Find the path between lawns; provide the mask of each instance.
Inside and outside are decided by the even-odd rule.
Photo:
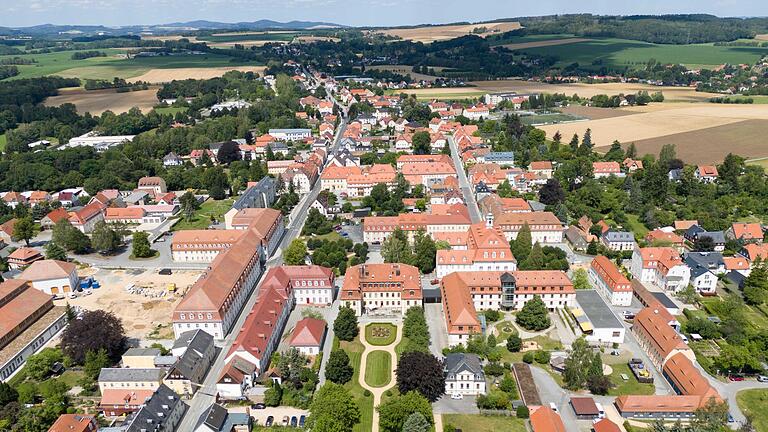
[[[372,432],[379,432],[379,415],[376,407],[380,404],[382,395],[389,389],[396,385],[395,373],[398,359],[395,348],[400,342],[402,338],[402,325],[396,325],[396,338],[394,342],[386,346],[374,345],[369,344],[365,337],[365,325],[360,325],[360,339],[365,348],[361,357],[359,379],[359,384],[365,389],[369,390],[373,396],[373,405]],[[365,372],[367,365],[367,357],[370,352],[381,350],[388,352],[391,357],[390,383],[382,387],[372,387],[367,384],[365,380]]]

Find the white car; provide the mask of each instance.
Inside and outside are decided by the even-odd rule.
[[[459,393],[455,393],[451,394],[451,399],[458,400],[464,399],[463,398],[463,394]]]
[[[556,414],[558,411],[558,409],[554,402],[550,402],[550,404],[549,405],[553,412],[554,411]]]
[[[598,418],[601,419],[605,418],[606,416],[605,412],[601,403],[597,403],[597,401],[595,404],[598,410],[599,414],[598,413]]]

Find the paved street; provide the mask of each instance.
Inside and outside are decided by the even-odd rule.
[[[457,173],[460,186],[466,204],[469,210],[470,216],[473,223],[481,222],[483,219],[480,214],[472,186],[469,182],[465,172],[458,147],[452,137],[448,137],[448,142],[451,149],[451,155]]]
[[[217,356],[205,379],[203,384],[189,403],[190,407],[180,424],[178,430],[183,431],[189,431],[194,430],[199,414],[215,401],[216,389],[216,383],[223,369],[226,355],[240,331],[250,311],[257,301],[259,292],[258,287],[261,280],[258,280],[257,285],[240,314],[232,330],[223,341],[221,354]],[[316,199],[320,191],[320,183],[319,178],[308,195],[299,203],[295,218],[289,222],[279,248],[275,255],[268,260],[266,266],[268,268],[283,265],[282,251],[289,245],[291,241],[298,237],[306,220],[309,205]],[[346,126],[346,119],[343,118],[337,130],[337,134],[329,152],[329,156],[337,146],[341,136]]]

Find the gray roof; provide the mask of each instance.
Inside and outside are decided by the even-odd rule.
[[[625,231],[619,231],[609,230],[603,233],[603,237],[606,241],[611,242],[634,242],[634,237],[633,233]]]
[[[237,200],[233,205],[233,208],[240,210],[247,208],[267,208],[271,206],[275,199],[277,184],[276,180],[269,176],[265,176],[254,186],[247,189]]]
[[[543,211],[546,209],[546,205],[540,202],[533,200],[528,200],[528,203],[531,208],[532,211]]]
[[[665,293],[661,292],[651,292],[652,295],[666,308],[671,308],[675,309],[679,307],[674,303]]]
[[[311,133],[311,129],[301,128],[290,128],[286,129],[269,129],[268,132],[271,135],[275,133]]]
[[[464,371],[468,371],[474,374],[477,380],[484,380],[484,372],[478,356],[474,354],[462,353],[451,353],[446,356],[444,363],[444,368],[445,372],[449,377],[456,374]]]
[[[99,375],[98,382],[139,382],[144,381],[159,382],[162,380],[164,373],[162,369],[158,368],[102,368]]]
[[[201,352],[206,351],[211,344],[213,344],[213,336],[203,330],[197,329],[198,330],[193,330],[182,333],[174,342],[173,349],[182,348],[192,349]]]
[[[250,416],[244,413],[231,413],[225,408],[217,404],[213,404],[209,409],[204,412],[198,424],[204,424],[212,430],[220,432],[231,432],[235,426],[242,425],[250,425]]]
[[[514,152],[490,152],[484,156],[485,161],[488,162],[501,161],[505,161],[514,160]]]
[[[161,350],[158,348],[129,348],[123,355],[123,357],[130,356],[158,356],[161,354]]]
[[[177,408],[178,404],[184,404],[176,393],[164,384],[160,386],[146,403],[131,417],[126,422],[127,425],[126,432],[150,432],[172,430],[171,427],[166,425],[170,415]]]
[[[722,254],[718,252],[690,252],[686,254],[684,261],[686,265],[690,268],[692,277],[697,277],[708,272],[715,270],[720,267],[725,265]]]
[[[619,320],[614,314],[610,308],[596,290],[576,290],[576,299],[579,305],[591,322],[594,328],[624,328]]]
[[[581,230],[574,226],[569,226],[565,231],[565,236],[572,244],[587,245],[587,241],[583,236]]]

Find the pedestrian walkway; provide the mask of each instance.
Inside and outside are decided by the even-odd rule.
[[[372,432],[379,432],[379,415],[376,407],[380,404],[382,395],[389,389],[396,385],[396,378],[395,373],[397,366],[397,356],[395,348],[400,342],[402,338],[402,325],[397,325],[396,338],[394,342],[386,346],[375,346],[368,343],[365,337],[365,324],[361,324],[359,328],[360,340],[365,348],[361,358],[359,374],[358,373],[359,384],[365,389],[369,390],[373,396],[373,403],[374,409],[372,423]],[[365,373],[368,354],[377,350],[383,350],[389,353],[392,358],[389,384],[382,387],[373,387],[368,385],[365,380]]]

